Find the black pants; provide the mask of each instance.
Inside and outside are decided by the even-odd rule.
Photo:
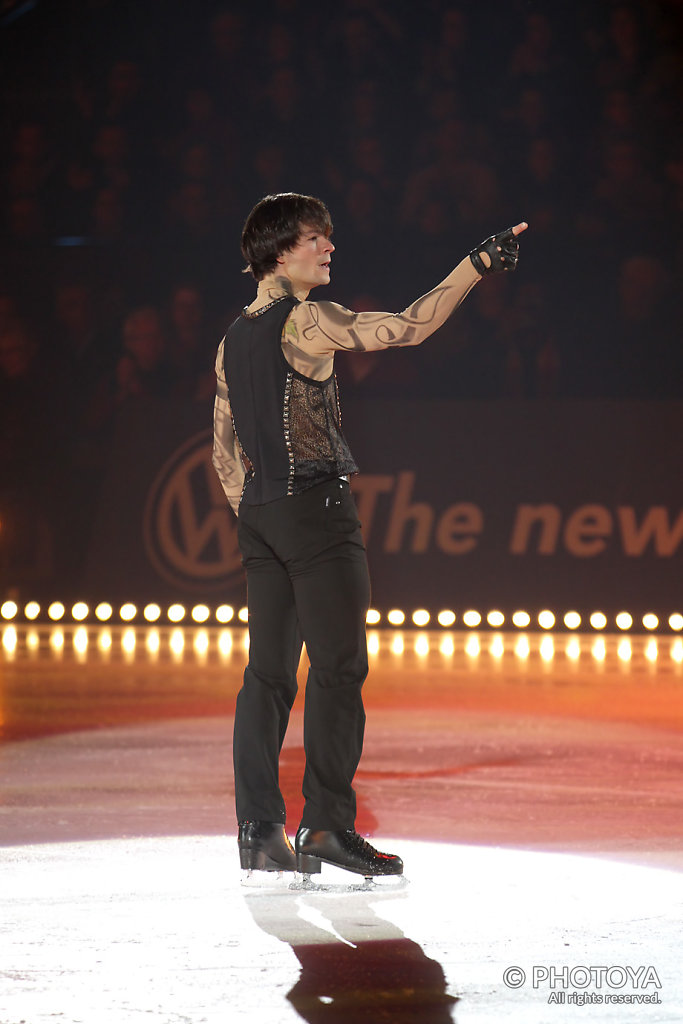
[[[365,720],[361,689],[367,674],[366,619],[370,593],[366,555],[355,506],[348,483],[336,478],[296,495],[258,506],[241,505],[237,533],[247,577],[250,649],[243,685],[237,699],[233,746],[237,819],[285,822],[285,805],[279,786],[279,756],[297,689],[296,673],[303,639],[310,663],[305,696],[304,723],[305,769],[303,826],[331,830],[352,828],[355,820],[356,802],[352,782],[362,751]]]

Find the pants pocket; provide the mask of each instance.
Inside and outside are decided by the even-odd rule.
[[[347,483],[336,480],[323,497],[323,524],[325,529],[331,532],[341,534],[352,534],[361,527],[358,517],[355,503]]]

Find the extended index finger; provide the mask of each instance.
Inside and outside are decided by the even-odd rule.
[[[528,222],[520,222],[520,223],[511,228],[512,232],[515,236],[526,230],[528,227]]]

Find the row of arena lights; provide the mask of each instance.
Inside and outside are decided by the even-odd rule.
[[[486,653],[496,660],[512,652],[517,659],[526,660],[536,651],[543,662],[550,662],[563,653],[569,661],[575,662],[589,654],[596,662],[604,662],[608,655],[605,635],[596,635],[583,640],[576,635],[570,635],[563,641],[547,633],[539,634],[535,640],[522,631],[513,636],[512,644],[498,632],[491,633],[487,642],[479,633],[473,631],[463,635],[465,639],[462,649],[469,659]],[[172,628],[164,640],[155,626],[145,630],[144,641],[134,627],[128,626],[121,630],[119,645],[125,660],[139,660],[141,653],[153,661],[167,651],[175,661],[182,661],[189,655],[201,659],[208,657],[212,648],[222,659],[229,659],[236,649],[249,650],[249,636],[245,630],[239,647],[235,646],[232,630],[227,626],[219,630],[213,643],[206,628],[197,628],[190,643],[186,631],[179,627]],[[453,634],[448,632],[436,635],[421,631],[413,633],[410,640],[400,629],[386,635],[392,655],[400,656],[411,650],[421,658],[437,651],[444,657],[453,657],[456,652],[456,642]],[[683,638],[679,636],[668,640],[649,636],[643,650],[635,652],[630,637],[620,637],[615,656],[622,662],[629,663],[636,653],[654,666],[664,654],[664,645],[668,643],[670,659],[683,666]],[[84,660],[94,645],[105,659],[116,646],[110,626],[99,626],[95,645],[86,626],[80,624],[73,632],[70,641],[77,660]],[[69,642],[61,625],[57,624],[50,628],[49,644],[53,657],[59,658]],[[16,628],[10,624],[2,632],[1,648],[11,660],[20,645]],[[36,629],[29,629],[26,638],[26,649],[31,656],[41,649],[41,639]],[[368,633],[368,653],[372,656],[379,654],[384,642],[376,629]]]
[[[142,616],[145,622],[152,624],[162,621],[164,614],[160,605],[152,602],[140,610],[131,602],[120,605],[117,613],[110,603],[102,602],[92,610],[98,622],[109,622],[116,618],[125,623],[130,623]],[[571,630],[579,629],[584,623],[581,615],[575,611],[568,611],[560,618],[548,609],[538,613],[532,626],[533,618],[527,611],[514,611],[509,620],[518,630],[536,626],[549,631],[559,625]],[[175,602],[165,611],[165,620],[176,625],[188,619],[197,624],[207,624],[212,617],[212,610],[206,604],[198,604],[190,608]],[[391,609],[384,617],[388,624],[397,627],[412,623],[418,627],[427,627],[432,621],[432,615],[425,609],[418,609],[409,614],[399,609]],[[490,628],[499,629],[506,624],[506,617],[501,611],[491,610],[484,616],[476,610],[468,610],[459,618],[466,628],[478,628],[484,621]],[[236,609],[226,604],[217,607],[213,613],[213,620],[222,625],[237,621],[244,624],[249,620],[247,607]],[[83,622],[91,616],[91,607],[84,602],[77,602],[70,608],[71,621]],[[47,617],[54,622],[62,621],[67,615],[67,608],[62,602],[54,601],[47,607]],[[21,612],[16,602],[7,600],[0,607],[0,618],[12,622]],[[625,610],[616,615],[614,622],[618,629],[627,631],[637,626],[633,616]],[[439,626],[450,629],[458,621],[455,612],[443,609],[434,617]],[[608,618],[602,611],[595,611],[587,618],[591,628],[598,631],[608,628]],[[30,601],[23,608],[23,618],[35,622],[43,610],[38,602]],[[647,613],[640,618],[644,629],[652,631],[661,627],[660,619],[655,613]],[[676,612],[668,616],[668,627],[675,632],[683,631],[683,614]],[[367,624],[375,626],[381,624],[384,618],[378,610],[370,609],[367,614]]]

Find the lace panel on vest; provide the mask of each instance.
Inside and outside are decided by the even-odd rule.
[[[334,375],[326,382],[309,381],[290,371],[287,379],[284,415],[285,438],[289,455],[290,467],[288,494],[295,494],[324,479],[336,476],[356,473],[358,470],[342,432],[336,381]]]

